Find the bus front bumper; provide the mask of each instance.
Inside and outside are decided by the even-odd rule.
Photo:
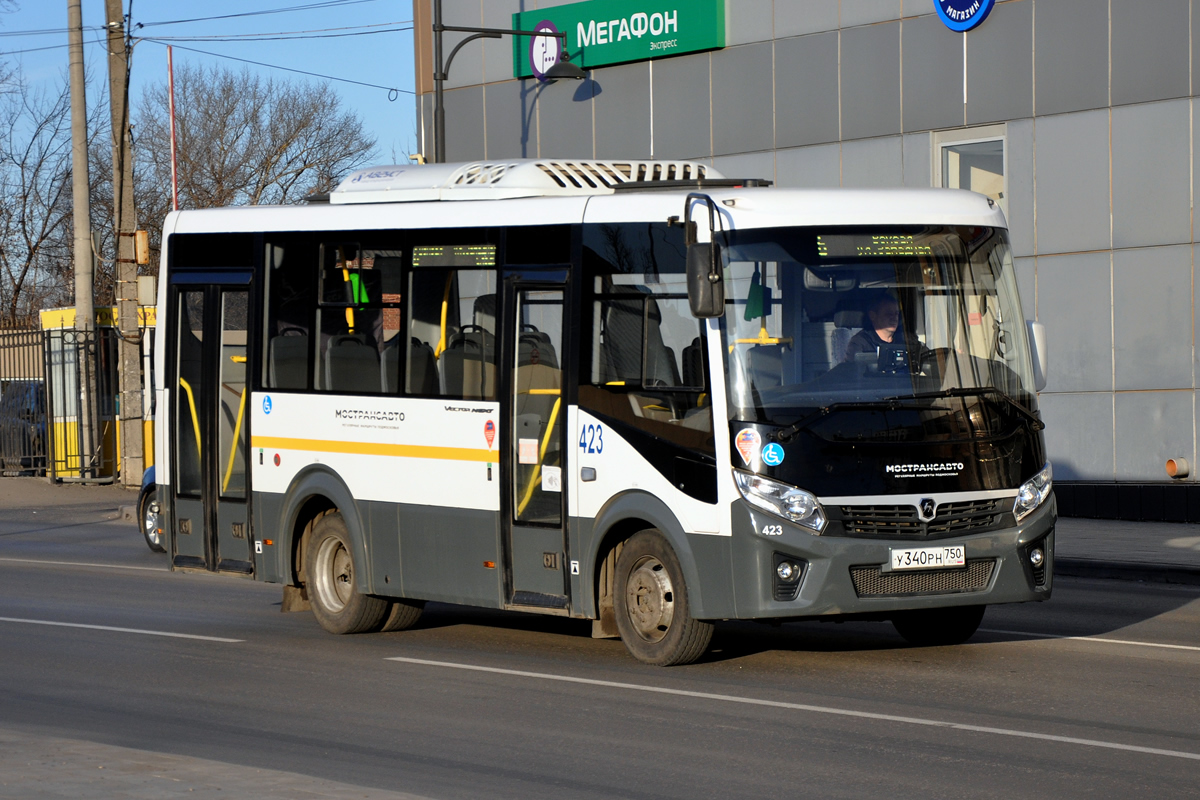
[[[860,538],[815,535],[739,501],[733,504],[733,552],[737,617],[744,619],[773,619],[838,615],[884,616],[902,610],[1049,600],[1053,587],[1055,500],[1052,496],[1014,527],[974,535],[930,540]],[[893,549],[937,547],[962,545],[965,550],[966,567],[908,570],[889,570]],[[785,560],[801,566],[801,580],[790,586],[778,577],[778,565]],[[1042,564],[1035,565],[1031,552],[1041,550]]]

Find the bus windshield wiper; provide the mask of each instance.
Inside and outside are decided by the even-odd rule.
[[[832,403],[809,414],[792,424],[776,433],[775,437],[778,442],[784,443],[788,442],[819,419],[837,412],[849,409],[858,410],[883,410],[887,411],[904,410],[914,410],[914,406],[905,406],[902,401],[912,399],[907,397],[891,397],[879,401],[845,402]]]
[[[1016,411],[1028,421],[1032,430],[1037,431],[1043,430],[1045,425],[1036,413],[997,387],[958,387],[943,390],[891,397],[885,399],[897,401],[902,400],[946,398],[957,397],[981,397],[987,395],[996,395],[1010,408]]]

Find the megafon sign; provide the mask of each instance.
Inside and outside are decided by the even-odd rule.
[[[968,31],[980,25],[989,15],[995,4],[995,0],[934,0],[939,15],[946,26],[954,31]]]
[[[725,46],[725,0],[589,0],[584,2],[513,14],[513,30],[560,32],[566,34],[566,50],[575,65],[588,68],[721,48]],[[514,76],[519,77],[540,77],[563,56],[556,37],[513,37]]]

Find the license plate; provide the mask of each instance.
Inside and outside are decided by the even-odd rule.
[[[965,547],[960,545],[901,549],[891,549],[890,554],[890,570],[915,570],[960,567],[965,567]]]

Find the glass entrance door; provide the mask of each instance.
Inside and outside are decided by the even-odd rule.
[[[249,327],[249,290],[244,287],[206,286],[181,286],[174,292],[176,329],[172,440],[174,457],[172,467],[173,509],[171,524],[173,557],[175,566],[247,574],[253,573],[247,505],[248,493],[247,451],[248,435],[247,338]]]
[[[564,464],[563,430],[567,411],[563,392],[564,326],[563,290],[516,285],[510,286],[508,324],[511,345],[507,350],[510,370],[507,422],[509,429],[509,543],[512,604],[566,609],[568,604],[564,528],[563,468]]]

